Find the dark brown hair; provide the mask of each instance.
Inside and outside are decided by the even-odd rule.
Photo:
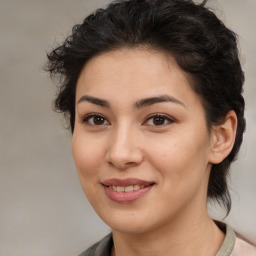
[[[222,122],[229,111],[234,110],[238,119],[238,125],[235,143],[231,152],[221,163],[213,165],[210,176],[208,190],[208,198],[216,200],[224,205],[228,213],[231,207],[231,200],[227,183],[227,176],[231,162],[235,159],[240,147],[245,129],[244,108],[244,100],[242,94],[244,79],[244,75],[239,61],[236,34],[229,29],[217,18],[215,14],[202,5],[198,5],[189,0],[122,0],[113,2],[104,9],[99,9],[84,19],[82,24],[75,25],[70,36],[66,39],[64,43],[48,54],[48,62],[46,68],[53,76],[59,76],[61,81],[57,97],[55,101],[55,108],[69,117],[70,126],[73,133],[75,118],[75,93],[77,80],[83,67],[88,60],[101,53],[122,48],[144,46],[162,51],[172,55],[178,64],[189,76],[191,86],[200,97],[204,106],[208,127]]]

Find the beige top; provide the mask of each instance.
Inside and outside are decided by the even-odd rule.
[[[217,222],[218,226],[222,226],[219,228],[224,229],[224,230],[226,234],[225,238],[216,256],[256,256],[256,247],[238,237],[235,233],[229,226],[222,223]],[[81,254],[78,256],[109,256],[111,255],[111,251],[113,244],[112,234],[110,234],[104,238],[100,241],[92,246]]]
[[[226,226],[226,235],[221,247],[216,255],[217,256],[256,256],[256,247],[238,237],[232,229],[227,225]]]

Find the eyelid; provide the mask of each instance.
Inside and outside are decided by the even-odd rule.
[[[155,113],[147,116],[143,122],[142,125],[150,126],[154,126],[160,128],[166,126],[175,122],[175,119],[166,114],[160,113]],[[95,112],[91,113],[89,113],[81,117],[81,123],[86,125],[91,126],[99,127],[109,125],[111,124],[105,116],[99,113]],[[151,124],[147,124],[147,123],[150,119],[157,118],[155,117],[160,117],[164,119],[168,122],[167,124],[159,125]],[[95,118],[93,117],[100,117],[104,119],[104,123],[102,124],[96,125],[98,124],[91,124],[87,121],[91,118]],[[107,124],[105,123],[106,121],[107,123]]]
[[[107,124],[97,125],[89,124],[88,121],[90,118],[96,117],[99,116],[97,117],[102,117],[102,118],[109,123],[106,125],[110,125],[110,123],[107,118],[103,115],[98,113],[89,113],[85,115],[81,118],[81,123],[89,126],[93,126],[97,127],[104,126]]]
[[[145,122],[144,120],[143,124],[147,124],[145,123],[147,122],[151,119],[155,117],[161,117],[168,121],[168,124],[158,125],[159,129],[161,127],[167,126],[166,125],[174,123],[176,120],[168,115],[161,113],[153,113],[155,114],[150,114],[150,115],[146,117]],[[157,125],[150,125],[148,126],[153,126],[157,127]]]

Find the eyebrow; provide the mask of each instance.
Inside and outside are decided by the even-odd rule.
[[[184,103],[173,97],[168,95],[161,95],[159,96],[151,97],[142,99],[136,102],[135,101],[134,107],[138,109],[152,105],[157,103],[168,102],[174,103],[186,107]],[[83,95],[78,101],[78,104],[85,101],[97,105],[104,107],[110,108],[110,103],[107,101],[103,99],[102,99],[87,95]]]
[[[91,96],[86,95],[82,96],[78,101],[78,104],[84,101],[90,102],[90,103],[104,107],[108,107],[108,108],[110,107],[110,103],[108,101],[98,98],[93,97]]]
[[[183,103],[177,99],[171,96],[167,95],[161,95],[159,96],[153,97],[142,99],[136,102],[135,105],[136,108],[141,108],[152,105],[157,103],[168,102],[174,103],[186,107],[184,103]]]

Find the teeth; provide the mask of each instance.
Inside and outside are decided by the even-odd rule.
[[[140,186],[141,185],[132,185],[124,187],[118,186],[109,186],[109,189],[110,187],[113,191],[118,192],[130,192],[141,189],[145,187],[144,185]]]
[[[139,185],[133,185],[133,190],[137,190],[141,188],[140,187]]]
[[[124,192],[125,191],[125,187],[121,187],[117,186],[117,192]]]
[[[125,192],[130,192],[134,190],[133,187],[133,185],[125,187]]]

